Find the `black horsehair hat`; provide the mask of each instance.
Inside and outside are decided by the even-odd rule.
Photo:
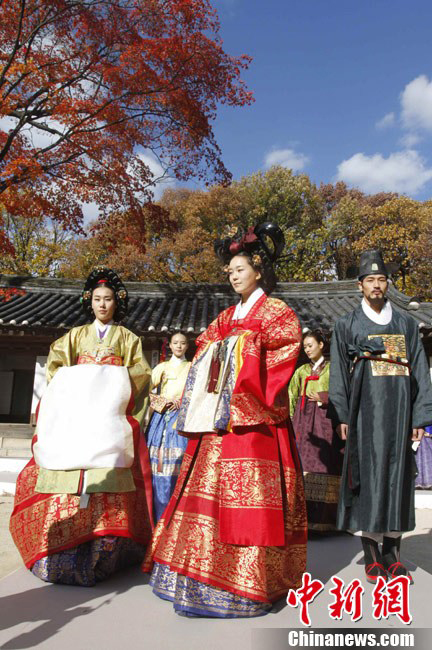
[[[84,285],[81,298],[82,306],[86,314],[90,317],[94,317],[91,305],[93,291],[98,285],[103,286],[107,286],[113,290],[115,296],[116,306],[114,317],[114,321],[120,321],[126,316],[128,305],[128,293],[123,283],[117,273],[111,269],[102,266],[94,269],[89,275]]]
[[[381,251],[376,249],[364,251],[361,256],[360,260],[358,280],[360,280],[369,275],[382,275],[389,276],[389,271],[384,262]]]

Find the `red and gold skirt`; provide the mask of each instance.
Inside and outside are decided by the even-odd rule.
[[[148,506],[149,498],[143,478],[139,474],[138,463],[132,468],[136,490],[131,492],[117,493],[91,493],[87,508],[80,508],[80,497],[73,494],[44,494],[35,492],[39,468],[32,459],[19,475],[17,482],[14,508],[10,523],[11,534],[26,566],[30,569],[36,561],[46,556],[75,547],[85,542],[105,536],[113,536],[130,538],[140,544],[147,544],[151,537],[151,519]]]
[[[178,481],[170,503],[155,531],[152,545],[143,564],[143,571],[150,571],[154,562],[157,566],[164,565],[180,576],[186,576],[196,581],[256,602],[271,603],[284,596],[288,590],[299,586],[306,567],[307,524],[302,475],[295,445],[285,426],[270,426],[274,439],[278,440],[277,481],[280,487],[281,502],[275,503],[274,490],[265,485],[266,477],[274,483],[276,470],[267,463],[267,469],[257,468],[259,480],[253,481],[254,472],[249,472],[245,480],[239,475],[241,467],[258,463],[257,459],[237,459],[238,463],[232,466],[232,475],[227,477],[222,457],[223,436],[236,436],[236,433],[205,434],[197,441],[191,439],[186,450]],[[285,540],[282,546],[248,545],[221,542],[220,537],[220,512],[230,508],[230,493],[232,489],[232,508],[239,512],[239,490],[243,491],[242,498],[248,505],[249,516],[253,519],[254,511],[264,504],[267,510],[279,510],[284,523]],[[173,594],[158,593],[163,597],[174,600]],[[205,603],[201,603],[195,611],[206,610]],[[223,500],[220,491],[223,482]]]

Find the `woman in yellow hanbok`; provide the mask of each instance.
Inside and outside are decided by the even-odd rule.
[[[47,362],[47,388],[41,400],[33,446],[33,457],[18,477],[15,501],[10,527],[12,535],[26,566],[44,581],[91,586],[120,568],[139,561],[151,536],[151,480],[148,454],[144,439],[140,434],[140,423],[149,386],[150,370],[143,357],[140,339],[127,329],[114,323],[123,318],[127,309],[127,293],[119,277],[110,269],[98,268],[88,276],[82,296],[83,307],[94,322],[73,329],[52,344]]]
[[[146,434],[152,469],[153,500],[155,520],[159,520],[162,515],[175,487],[188,439],[177,432],[176,425],[182,395],[191,363],[186,360],[185,356],[188,346],[187,336],[181,331],[171,334],[169,341],[169,347],[172,353],[171,358],[158,364],[152,371],[152,387],[159,390],[158,394],[150,394],[150,401],[153,412]]]

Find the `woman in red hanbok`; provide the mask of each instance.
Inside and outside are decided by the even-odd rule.
[[[151,581],[154,592],[162,598],[172,601],[177,612],[187,616],[247,617],[265,614],[271,609],[272,603],[300,584],[305,569],[307,525],[301,468],[291,428],[286,387],[295,367],[301,340],[299,322],[294,312],[282,301],[267,297],[276,282],[271,265],[280,253],[284,243],[281,230],[272,224],[261,224],[242,237],[227,238],[216,243],[216,251],[227,266],[230,283],[242,299],[237,306],[226,309],[197,340],[197,351],[188,376],[176,428],[190,438],[174,493],[157,528],[143,568],[149,572],[153,566]],[[268,236],[274,242],[271,249],[266,242]]]

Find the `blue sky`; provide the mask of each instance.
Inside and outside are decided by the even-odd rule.
[[[244,77],[257,100],[252,106],[238,109],[221,106],[214,128],[226,165],[237,179],[277,162],[307,173],[316,183],[342,180],[367,192],[396,191],[423,201],[432,196],[432,47],[431,43],[432,3],[421,0],[366,0],[362,2],[345,0],[212,0],[219,13],[224,50],[234,55],[249,54],[254,58]]]

